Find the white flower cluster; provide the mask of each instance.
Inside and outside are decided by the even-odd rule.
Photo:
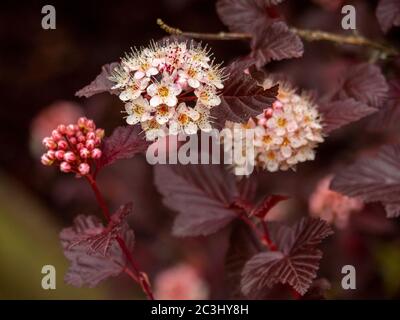
[[[254,161],[255,165],[271,172],[275,172],[281,170],[295,169],[296,164],[310,160],[314,160],[316,146],[324,140],[322,133],[321,117],[315,106],[307,96],[297,94],[295,90],[285,83],[280,83],[277,99],[272,106],[254,119],[250,119],[247,124],[241,125],[242,129],[254,129],[254,139],[253,144],[240,143],[244,146],[250,145],[254,150]],[[226,127],[232,129],[238,125],[227,121]],[[247,150],[243,149],[243,154],[250,154]],[[245,138],[244,133],[239,136]]]
[[[215,65],[208,50],[195,43],[166,42],[162,44],[151,43],[150,47],[134,50],[122,59],[120,64],[110,79],[117,84],[112,88],[120,91],[119,98],[125,102],[125,108],[127,115],[126,120],[128,124],[133,125],[140,123],[148,140],[154,140],[166,134],[195,134],[199,129],[205,131],[211,131],[210,116],[210,108],[220,105],[221,101],[217,91],[223,88],[224,75],[220,65]]]

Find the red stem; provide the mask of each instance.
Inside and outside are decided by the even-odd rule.
[[[275,245],[270,237],[268,228],[267,224],[265,220],[260,218],[264,233],[263,238],[268,247],[271,251],[275,251],[277,250],[277,246]]]
[[[122,251],[128,260],[133,270],[133,271],[128,268],[124,268],[124,272],[128,274],[135,282],[139,284],[149,300],[154,300],[154,296],[146,274],[140,271],[134,259],[123,238],[117,235],[117,241]],[[98,203],[108,223],[111,219],[110,212],[102,195],[93,176],[89,174],[85,176],[94,192]]]
[[[111,220],[111,216],[108,208],[106,204],[105,200],[102,195],[100,191],[97,186],[97,184],[94,178],[93,178],[90,174],[85,176],[87,179],[91,187],[94,192],[98,203],[103,212],[104,215],[107,221],[109,221]]]

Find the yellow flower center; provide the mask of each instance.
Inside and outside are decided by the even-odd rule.
[[[141,115],[145,112],[145,110],[143,106],[138,104],[134,104],[132,107],[133,114],[134,113]]]
[[[264,135],[262,139],[263,142],[267,144],[270,144],[272,141],[272,139],[270,135]]]
[[[158,91],[159,96],[163,97],[167,97],[169,94],[169,89],[167,87],[163,86],[159,88]]]
[[[188,123],[189,121],[189,117],[185,114],[180,114],[178,117],[178,119],[179,123],[180,123],[184,125]]]
[[[278,118],[277,123],[279,127],[284,127],[286,125],[287,121],[285,118]]]
[[[273,151],[269,151],[267,154],[267,158],[270,160],[275,160],[276,157],[274,152]]]
[[[157,110],[160,115],[167,115],[169,113],[169,109],[167,105],[161,105]]]

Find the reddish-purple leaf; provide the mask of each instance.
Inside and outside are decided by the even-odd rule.
[[[243,32],[252,33],[256,26],[268,25],[278,17],[274,10],[269,8],[271,5],[275,5],[283,1],[281,0],[218,0],[216,6],[218,15],[223,23],[233,32]]]
[[[74,221],[74,226],[63,230],[60,234],[61,242],[64,250],[64,254],[71,264],[65,277],[66,283],[79,287],[86,285],[90,287],[94,287],[100,282],[112,276],[116,276],[120,274],[128,264],[124,254],[115,240],[107,244],[108,248],[106,256],[98,251],[94,251],[90,248],[91,244],[87,241],[76,241],[86,235],[94,236],[103,234],[106,229],[96,217],[79,215]],[[121,231],[121,236],[125,241],[129,250],[133,250],[134,242],[134,234],[132,230],[124,227]]]
[[[144,140],[140,133],[141,129],[136,126],[127,126],[125,127],[119,127],[114,130],[111,136],[105,139],[102,152],[102,156],[98,162],[98,169],[111,164],[117,160],[131,158],[138,154],[146,151],[150,143]]]
[[[325,133],[329,133],[332,131],[359,120],[377,111],[377,109],[369,106],[352,98],[348,98],[343,100],[338,100],[319,104],[319,110],[322,115],[323,124]]]
[[[394,26],[400,26],[400,0],[380,0],[376,9],[376,15],[380,25],[383,32],[386,33]]]
[[[221,165],[198,165],[190,164],[188,165],[157,165],[155,168],[155,183],[159,191],[164,197],[163,202],[167,207],[179,213],[175,220],[173,229],[173,233],[178,236],[189,236],[208,235],[213,233],[224,227],[236,217],[235,212],[230,209],[230,205],[237,194],[237,189],[234,176],[228,172]]]
[[[253,216],[260,217],[258,218],[264,219],[270,210],[280,202],[289,199],[289,197],[288,196],[278,195],[271,195],[265,197],[258,206],[257,206],[251,211],[250,215]]]
[[[335,98],[339,99],[352,98],[358,101],[366,104],[372,107],[379,108],[387,98],[388,94],[388,85],[379,67],[375,65],[367,63],[363,63],[352,67],[348,70],[341,81]]]
[[[225,81],[224,86],[225,86],[221,94],[221,104],[211,109],[211,116],[216,119],[215,124],[218,126],[223,127],[226,120],[241,123],[247,122],[250,117],[254,117],[262,113],[264,109],[269,108],[274,101],[278,90],[278,85],[265,90],[249,75],[244,73],[241,69],[236,69],[231,71],[229,78]]]
[[[111,76],[114,69],[118,64],[116,61],[112,63],[108,64],[102,66],[102,70],[100,74],[88,85],[76,92],[75,96],[81,97],[85,97],[87,98],[99,93],[108,92],[113,94],[117,91],[111,89],[114,84],[109,78]]]
[[[297,58],[302,56],[304,51],[303,43],[299,37],[291,31],[289,29],[285,22],[276,22],[268,26],[260,26],[257,30],[255,35],[251,43],[252,52],[250,56],[256,60],[256,65],[260,67],[272,61],[277,61],[285,59]]]
[[[241,284],[243,293],[250,297],[259,297],[265,295],[265,289],[270,288],[278,283],[287,284],[291,285],[299,294],[304,295],[310,287],[319,267],[319,263],[323,253],[315,247],[324,239],[333,233],[328,224],[323,220],[311,218],[302,218],[295,226],[291,227],[281,226],[275,229],[271,235],[272,239],[279,249],[279,251],[270,251],[257,254],[250,259],[246,264],[243,270]]]
[[[400,78],[394,78],[388,81],[389,87],[388,100],[384,107],[381,108],[377,114],[372,117],[369,122],[368,129],[372,131],[385,132],[395,132],[399,130],[400,114]]]
[[[75,240],[71,239],[70,244],[68,250],[77,245],[82,245],[87,246],[88,250],[88,254],[99,253],[106,256],[112,244],[116,241],[117,237],[122,236],[125,230],[129,229],[127,222],[127,218],[132,212],[132,203],[130,203],[121,206],[111,217],[111,219],[106,227],[99,229],[88,229],[87,232],[83,232],[78,234]]]
[[[400,145],[386,145],[374,156],[360,158],[353,164],[343,169],[336,174],[331,184],[331,189],[351,197],[358,197],[367,202],[381,202],[384,204],[388,217],[398,217],[400,213]]]
[[[248,227],[241,222],[239,221],[233,225],[228,248],[225,259],[225,277],[226,283],[230,297],[228,298],[241,299],[245,298],[240,289],[241,274],[245,264],[253,255],[257,253],[258,249],[254,244],[255,239],[252,233],[248,231]]]

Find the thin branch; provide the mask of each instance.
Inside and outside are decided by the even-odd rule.
[[[399,50],[389,45],[383,44],[358,35],[343,35],[327,32],[315,30],[307,30],[295,28],[290,28],[291,31],[306,41],[312,42],[313,41],[326,41],[344,45],[350,45],[366,47],[379,51],[384,57],[397,55],[399,54]],[[228,33],[224,32],[214,33],[208,33],[186,32],[168,25],[160,19],[157,19],[157,23],[163,30],[172,35],[179,35],[197,39],[210,40],[252,40],[252,35],[247,33]]]

